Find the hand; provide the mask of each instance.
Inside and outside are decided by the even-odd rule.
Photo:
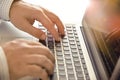
[[[30,41],[19,39],[17,40],[15,40],[7,43],[2,46],[3,49],[6,55],[8,63],[9,68],[10,76],[11,79],[9,80],[16,80],[22,77],[29,76],[31,76],[37,78],[41,78],[43,80],[48,80],[48,76],[52,74],[53,74],[54,68],[54,64],[55,60],[53,55],[49,49],[41,44],[37,42]]]
[[[56,41],[60,41],[60,35],[64,35],[65,34],[64,31],[64,27],[60,19],[53,13],[39,6],[37,6],[30,4],[28,4],[28,3],[18,0],[14,2],[13,3],[10,10],[10,19],[13,24],[18,28],[24,31],[29,33],[34,36],[40,39],[44,40],[46,37],[45,33],[41,30],[34,27],[33,26],[33,22],[34,24],[35,20],[40,21],[38,22],[42,23],[43,26],[48,29],[48,31],[52,34]],[[57,25],[58,30],[56,30],[54,26]]]

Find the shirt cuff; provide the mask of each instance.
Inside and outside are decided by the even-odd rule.
[[[1,1],[0,4],[0,12],[1,10],[0,14],[0,18],[5,20],[9,20],[9,13],[11,5],[14,0],[0,0]]]
[[[1,46],[0,48],[0,80],[10,80],[8,67],[7,60],[4,52]]]

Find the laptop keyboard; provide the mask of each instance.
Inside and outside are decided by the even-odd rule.
[[[78,37],[78,33],[77,35],[76,29],[74,25],[68,24],[69,25],[65,25],[65,31],[66,35],[65,36],[59,43],[55,41],[51,34],[43,27],[40,25],[39,24],[40,29],[47,33],[47,39],[44,41],[40,40],[38,41],[42,43],[46,46],[49,47],[50,50],[54,53],[56,62],[55,65],[54,74],[51,78],[50,80],[90,80],[90,79],[86,65],[86,64],[83,54],[80,43]]]

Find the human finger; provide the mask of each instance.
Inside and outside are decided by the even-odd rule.
[[[43,46],[43,44],[39,42],[31,40],[21,39],[17,39],[17,42],[22,43],[24,43],[31,46]]]
[[[44,69],[41,67],[37,65],[28,65],[27,68],[27,73],[28,71],[27,75],[30,76],[37,78],[39,78],[43,80],[48,80],[49,78],[48,79],[48,74],[45,69]]]
[[[40,46],[37,45],[29,47],[29,53],[27,54],[32,54],[30,55],[35,54],[46,56],[49,60],[50,59],[54,64],[55,62],[55,58],[53,54],[47,47],[43,46]]]
[[[57,29],[58,27],[58,31],[61,35],[65,35],[64,28],[64,26],[62,22],[58,16],[57,16],[53,13],[44,8],[40,7],[42,8],[44,12],[55,25],[56,23]]]
[[[56,41],[60,41],[60,37],[57,30],[55,29],[55,25],[49,18],[42,10],[38,10],[36,14],[35,16],[34,14],[35,19],[40,22],[41,22],[44,27],[47,28],[48,31],[52,34]]]
[[[47,71],[49,75],[53,74],[54,68],[54,63],[50,62],[52,61],[45,56],[43,55],[32,55],[27,58],[27,63],[33,65],[37,65],[43,68]]]
[[[22,39],[18,39],[14,41],[13,40],[11,45],[13,46],[17,46],[18,44],[24,48],[20,48],[26,51],[23,52],[27,51],[26,52],[26,55],[30,54],[33,55],[31,54],[43,55],[47,57],[49,59],[54,63],[55,62],[55,58],[51,51],[50,52],[49,48],[45,47],[45,46],[38,42],[29,40]]]

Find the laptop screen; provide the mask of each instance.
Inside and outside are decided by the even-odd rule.
[[[93,33],[93,34],[95,37],[96,42],[99,49],[100,55],[103,61],[104,66],[105,64],[106,70],[107,72],[109,77],[113,75],[112,74],[114,70],[120,55],[120,50],[119,52],[120,46],[120,39],[114,40],[113,42],[109,42],[106,37],[107,37],[107,34],[106,34],[102,32],[100,32],[97,30],[92,29]]]
[[[120,27],[119,29],[120,23],[120,15],[117,13],[107,10],[103,9],[106,7],[103,7],[104,5],[98,2],[95,2],[93,3],[87,8],[84,18],[87,24],[87,28],[84,26],[85,28],[83,29],[88,29],[89,28],[92,33],[93,36],[99,52],[99,55],[103,64],[109,79],[110,79],[113,74],[113,72],[114,72],[120,56]],[[118,79],[118,76],[120,80],[120,75],[119,75],[120,73],[118,73],[117,73],[117,79]],[[118,70],[120,70],[119,68]]]

